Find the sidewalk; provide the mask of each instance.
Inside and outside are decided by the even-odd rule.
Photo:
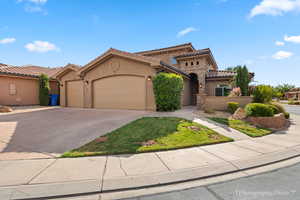
[[[261,166],[295,157],[300,156],[300,132],[300,116],[292,116],[292,125],[285,131],[259,138],[251,138],[234,130],[222,127],[202,119],[195,119],[195,121],[214,129],[220,133],[235,138],[234,142],[191,148],[169,151],[128,155],[104,156],[95,157],[52,159],[20,160],[10,161],[0,161],[0,199],[30,199],[40,197],[63,195],[71,194],[90,193],[103,192],[132,189],[176,183],[226,174]]]

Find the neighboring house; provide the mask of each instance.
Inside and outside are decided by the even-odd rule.
[[[206,95],[211,96],[223,96],[230,87],[235,72],[229,71],[220,71],[210,49],[206,49],[196,50],[191,43],[164,48],[134,53],[125,52],[115,49],[110,49],[84,66],[79,68],[77,65],[69,64],[62,69],[53,76],[60,82],[60,102],[62,106],[90,108],[125,109],[155,110],[155,102],[152,83],[152,79],[158,72],[169,72],[182,75],[184,82],[184,89],[182,95],[182,105],[196,105],[201,106]]]
[[[292,89],[288,92],[285,93],[285,97],[288,99],[296,100],[300,100],[300,88],[294,88]]]
[[[46,74],[50,77],[61,69],[59,68],[50,68],[35,66],[20,66],[20,67],[3,64],[0,63],[0,105],[39,105],[39,84],[38,79],[40,74],[42,73]],[[51,94],[59,94],[59,89],[58,82],[52,78],[50,81]]]

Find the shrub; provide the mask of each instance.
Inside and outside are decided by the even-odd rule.
[[[275,106],[271,104],[267,105],[272,109],[274,114],[279,114],[280,112],[280,110]]]
[[[280,114],[281,113],[285,113],[286,111],[284,107],[280,104],[276,102],[271,102],[270,104],[276,107]]]
[[[286,119],[289,119],[290,118],[290,114],[287,112],[285,112],[284,115]]]
[[[40,105],[43,106],[48,106],[49,104],[49,90],[50,92],[49,80],[48,76],[44,74],[41,74],[39,78],[39,97]]]
[[[183,80],[181,76],[176,74],[170,73],[160,73],[154,77],[153,82],[153,86],[156,104],[157,110],[160,111],[173,111],[181,108],[181,93],[183,89]]]
[[[239,107],[239,103],[235,102],[228,102],[227,104],[227,108],[228,112],[232,113],[233,114]]]
[[[236,97],[241,96],[241,89],[238,87],[234,87],[236,88],[233,88],[228,96],[231,97]]]
[[[253,92],[253,102],[258,103],[267,103],[271,102],[273,94],[273,92],[272,87],[265,85],[260,85],[256,87]]]
[[[270,105],[266,105],[268,104],[254,103],[249,103],[245,108],[245,109],[247,116],[262,117],[270,117],[274,116],[274,112]]]

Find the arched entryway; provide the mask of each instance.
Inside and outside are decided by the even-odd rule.
[[[191,105],[197,105],[197,95],[199,92],[199,83],[197,74],[193,73],[191,73],[189,74],[191,79],[190,78],[191,88],[190,86],[191,90],[191,96],[192,94],[191,101]]]

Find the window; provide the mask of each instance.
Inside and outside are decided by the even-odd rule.
[[[187,63],[186,61],[185,66],[188,66],[188,62]]]
[[[230,86],[226,85],[218,85],[215,89],[215,96],[228,96],[231,90]]]
[[[192,67],[194,64],[192,61],[191,63]]]
[[[9,95],[16,95],[17,91],[16,90],[16,85],[12,83],[10,83],[9,86]]]
[[[196,65],[199,65],[199,61],[198,62],[197,60]]]
[[[171,57],[170,60],[171,64],[177,64],[177,60],[173,57]]]

